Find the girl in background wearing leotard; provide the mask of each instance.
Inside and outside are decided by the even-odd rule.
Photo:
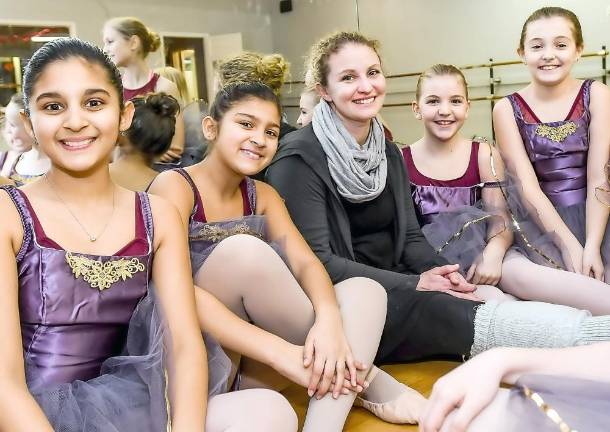
[[[50,167],[51,163],[47,156],[41,151],[37,142],[28,135],[24,124],[19,117],[24,108],[23,97],[22,93],[17,93],[12,97],[7,109],[7,120],[11,125],[7,131],[7,135],[12,142],[11,146],[16,147],[21,147],[30,146],[29,150],[19,155],[14,165],[10,178],[17,186],[21,186],[35,180],[45,174]]]
[[[422,230],[433,246],[438,249],[449,239],[442,255],[454,263],[459,260],[468,280],[475,284],[497,285],[505,292],[526,300],[535,300],[567,305],[588,310],[597,315],[610,313],[610,286],[590,277],[533,263],[519,251],[510,248],[513,242],[510,220],[499,182],[504,180],[502,162],[495,148],[484,142],[474,142],[461,136],[460,131],[468,115],[469,105],[466,81],[460,70],[450,65],[435,65],[423,73],[418,81],[413,108],[416,118],[422,121],[424,128],[424,137],[402,150],[412,187],[412,194],[415,206],[424,225]],[[460,230],[464,231],[461,237],[451,238]],[[486,215],[496,215],[485,220]]]
[[[493,112],[494,126],[499,147],[508,169],[520,186],[522,200],[540,229],[546,233],[552,233],[553,243],[550,251],[564,268],[601,280],[608,279],[607,271],[610,258],[608,251],[607,226],[609,209],[596,198],[596,188],[607,187],[605,169],[610,155],[610,129],[606,126],[610,114],[610,90],[600,82],[577,80],[571,74],[571,69],[581,55],[583,48],[582,31],[577,17],[571,11],[556,7],[547,7],[535,11],[526,21],[522,30],[518,51],[533,80],[528,86],[498,102]],[[579,287],[575,287],[573,295],[580,296]]]
[[[160,45],[160,38],[158,34],[152,31],[136,18],[130,17],[117,17],[107,21],[104,25],[103,32],[104,50],[117,65],[122,68],[122,79],[125,100],[129,100],[138,95],[144,95],[151,92],[163,92],[176,98],[182,105],[177,87],[174,83],[154,72],[145,61],[148,54],[157,50]],[[178,163],[184,148],[184,126],[182,116],[178,114],[176,124],[176,131],[169,150],[161,158],[162,162]]]
[[[159,173],[151,168],[152,163],[169,149],[175,129],[176,115],[179,110],[179,105],[177,99],[163,93],[157,94],[153,93],[145,96],[138,96],[132,99],[134,107],[134,115],[130,128],[120,135],[117,151],[113,162],[110,166],[110,173],[113,180],[118,184],[128,189],[136,191],[145,191]]]
[[[202,289],[196,291],[202,328],[212,334],[224,347],[269,366],[291,380],[307,388],[311,398],[304,427],[305,431],[341,431],[356,394],[347,390],[363,390],[357,383],[356,370],[364,374],[371,370],[367,379],[370,383],[359,402],[384,419],[398,423],[415,422],[424,401],[423,397],[378,369],[369,367],[375,357],[386,313],[386,295],[379,285],[366,278],[352,278],[333,286],[324,269],[293,224],[281,200],[272,187],[246,177],[260,171],[269,163],[276,151],[280,126],[280,101],[270,88],[258,82],[228,85],[219,91],[208,117],[203,122],[204,134],[211,144],[211,151],[202,162],[184,170],[162,173],[153,184],[150,192],[161,194],[177,206],[186,225],[190,227],[191,257],[195,281]],[[242,369],[242,386],[277,385],[261,375],[266,368],[249,362]],[[203,312],[217,309],[208,292],[212,294],[238,316]],[[276,251],[280,242],[284,260]]]
[[[14,170],[20,156],[32,148],[32,140],[25,131],[20,118],[19,112],[23,104],[20,100],[22,99],[22,95],[18,93],[12,96],[6,108],[3,128],[2,130],[3,138],[9,149],[4,152],[0,152],[0,175],[9,178],[14,174]]]
[[[59,39],[40,48],[29,61],[24,74],[25,111],[23,118],[29,133],[53,162],[45,178],[25,186],[22,190],[8,187],[0,193],[0,272],[4,291],[0,303],[1,336],[4,346],[0,364],[1,395],[0,408],[0,429],[48,431],[57,430],[134,430],[138,427],[165,432],[169,418],[175,431],[201,431],[204,427],[206,379],[205,353],[197,327],[187,248],[176,211],[162,200],[127,190],[112,183],[107,164],[120,130],[128,129],[133,112],[133,104],[123,104],[119,72],[100,49],[77,39]],[[155,283],[154,297],[158,302],[158,312],[145,313],[153,306],[153,293],[148,294],[148,280]],[[163,353],[162,333],[166,333],[167,353]],[[172,406],[168,419],[166,396]],[[169,385],[165,388],[165,366]]]

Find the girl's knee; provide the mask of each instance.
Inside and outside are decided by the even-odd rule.
[[[226,254],[230,254],[234,256],[236,254],[252,255],[268,249],[272,250],[268,244],[262,240],[254,236],[245,234],[237,234],[226,238],[218,243],[215,249],[221,251]]]
[[[261,417],[257,423],[257,427],[250,430],[254,431],[275,431],[288,432],[297,431],[298,425],[298,419],[296,413],[286,398],[278,392],[264,389],[257,389],[253,390],[259,393],[257,396],[257,403],[259,406],[257,411],[261,413]]]
[[[350,296],[358,295],[358,297],[365,299],[373,304],[379,304],[386,308],[387,304],[387,293],[383,286],[374,280],[364,277],[353,277],[342,282],[336,285],[337,293],[339,295],[344,293]]]
[[[211,261],[231,262],[237,268],[245,272],[257,272],[268,268],[268,265],[275,260],[281,261],[281,259],[269,244],[258,238],[251,235],[242,234],[238,234],[229,237],[221,241],[212,252],[209,259]]]

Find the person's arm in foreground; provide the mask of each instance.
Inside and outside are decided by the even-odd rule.
[[[498,391],[500,383],[513,384],[524,374],[545,374],[610,382],[608,367],[610,363],[610,342],[584,346],[554,349],[496,348],[480,354],[438,380],[435,384],[427,406],[420,420],[420,432],[435,432],[445,428],[453,432],[465,431],[476,416],[491,403]]]

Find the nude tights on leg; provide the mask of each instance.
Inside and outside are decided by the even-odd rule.
[[[212,252],[196,275],[195,280],[196,284],[211,293],[239,316],[254,323],[258,326],[295,344],[303,344],[315,318],[312,304],[280,256],[266,243],[252,236],[236,235],[223,240]],[[335,290],[343,321],[344,330],[355,358],[370,366],[375,357],[385,322],[387,303],[385,290],[374,281],[363,278],[352,278],[337,284]],[[341,396],[336,400],[330,394],[319,400],[311,398],[303,431],[340,431],[355,398],[355,394]]]
[[[579,309],[589,310],[593,315],[610,315],[610,285],[590,277],[576,273],[552,268],[536,264],[517,252],[511,250],[507,253],[502,268],[502,277],[499,285],[502,290],[524,300],[533,300],[569,306]]]

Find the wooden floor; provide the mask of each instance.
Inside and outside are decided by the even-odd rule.
[[[382,368],[399,380],[428,396],[435,381],[440,377],[458,365],[459,363],[443,361],[431,361],[427,362],[386,366]],[[417,431],[417,426],[402,426],[386,423],[379,420],[367,411],[361,408],[353,408],[347,420],[344,431],[349,432],[372,432]],[[298,415],[301,429],[308,400],[305,390],[295,385],[282,392],[292,404]]]

